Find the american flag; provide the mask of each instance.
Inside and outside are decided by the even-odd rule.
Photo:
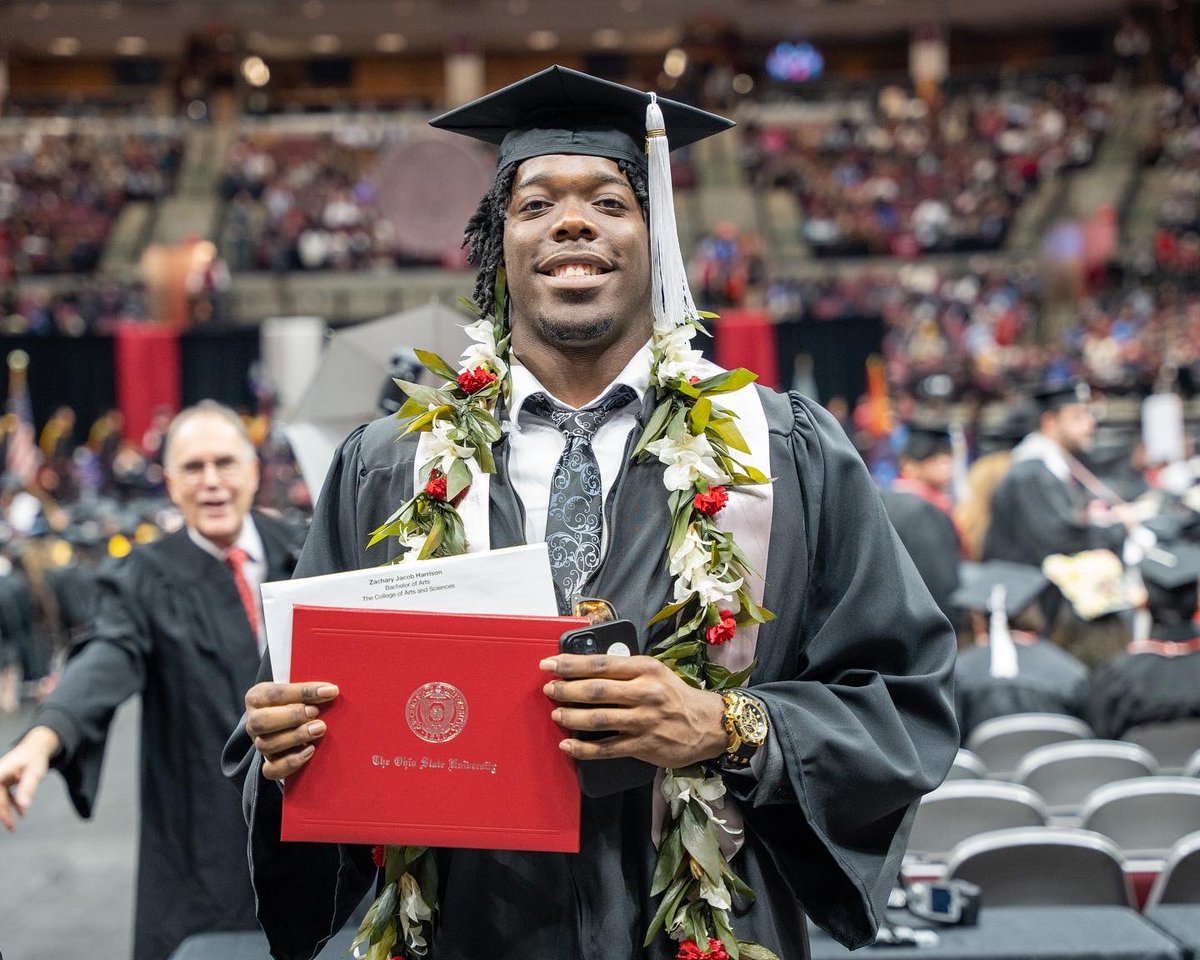
[[[32,409],[26,377],[28,357],[23,351],[14,351],[8,356],[9,374],[9,396],[7,408],[12,424],[6,452],[5,470],[26,486],[32,485],[41,462],[41,455],[36,444]]]

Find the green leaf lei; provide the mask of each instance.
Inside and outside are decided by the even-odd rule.
[[[701,353],[691,348],[692,337],[703,329],[700,315],[670,329],[655,329],[651,378],[658,405],[632,455],[640,461],[653,456],[665,464],[672,526],[665,559],[674,580],[674,600],[653,617],[649,627],[672,619],[676,627],[649,651],[693,688],[719,691],[744,685],[755,665],[734,673],[709,658],[709,646],[731,639],[735,626],[766,623],[773,615],[755,604],[745,584],[753,572],[743,551],[714,521],[727,498],[726,487],[770,482],[761,472],[736,460],[734,452],[750,452],[732,413],[714,399],[752,383],[756,376],[743,368],[700,378]],[[399,561],[456,555],[467,550],[466,534],[455,504],[471,484],[470,460],[485,474],[496,470],[490,447],[502,436],[494,407],[510,391],[504,274],[497,276],[494,314],[485,318],[471,301],[462,301],[479,320],[465,328],[473,343],[464,354],[458,372],[436,354],[417,351],[426,368],[447,382],[437,389],[397,380],[409,397],[397,416],[404,424],[402,433],[432,432],[431,457],[418,468],[422,488],[372,533],[368,547],[395,536],[408,548]],[[720,850],[721,833],[734,833],[719,816],[726,794],[722,776],[700,763],[665,772],[662,789],[667,806],[651,894],[662,895],[645,937],[648,946],[662,930],[679,943],[677,960],[779,960],[767,947],[735,938],[729,917],[734,893],[751,900],[754,893],[734,872]],[[374,857],[384,873],[384,886],[353,941],[354,955],[379,960],[394,956],[425,957],[434,934],[438,885],[435,852],[427,847],[376,847]]]

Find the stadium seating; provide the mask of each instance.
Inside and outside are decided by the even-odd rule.
[[[1069,828],[1035,827],[993,831],[964,840],[953,849],[948,857],[946,875],[947,879],[962,879],[980,886],[984,902],[989,906],[1035,906],[1108,905],[1133,906],[1132,890],[1123,868],[1119,849],[1107,838],[1092,832]]]
[[[1068,814],[1076,812],[1093,789],[1116,781],[1151,776],[1157,772],[1157,763],[1149,752],[1138,745],[1114,741],[1087,740],[1052,744],[1034,749],[1023,758],[1014,773],[1013,779],[1038,793],[1048,804],[1051,814]]]
[[[993,776],[1004,779],[1009,777],[1026,754],[1042,746],[1066,741],[1091,739],[1094,735],[1090,728],[1080,720],[1063,715],[1032,713],[997,718],[981,724],[971,732],[964,747],[979,757]]]
[[[969,780],[944,784],[922,799],[915,818],[907,849],[908,856],[925,859],[944,859],[954,846],[965,839],[986,832],[1008,828],[1042,826],[1047,822],[1047,811],[1044,801],[1032,791],[1019,785],[979,780]]]
[[[1129,779],[1101,786],[1088,795],[1080,813],[1081,827],[1107,836],[1117,844],[1126,858],[1162,858],[1179,838],[1200,829],[1200,780],[1160,776]]]
[[[1197,751],[1188,761],[1183,772],[1184,776],[1193,777],[1200,777],[1200,751]]]
[[[1161,774],[1180,774],[1191,756],[1200,750],[1200,719],[1188,719],[1138,726],[1126,732],[1121,739],[1140,745],[1150,751],[1158,761]]]
[[[954,759],[951,769],[947,775],[946,781],[976,780],[985,779],[987,775],[987,769],[978,756],[964,749],[960,749]]]
[[[1195,904],[1200,903],[1200,830],[1182,838],[1173,846],[1168,855],[1162,871],[1151,889],[1146,905],[1147,910],[1162,904],[1182,903]]]

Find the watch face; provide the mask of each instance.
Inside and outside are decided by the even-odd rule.
[[[742,740],[752,744],[759,745],[765,741],[767,734],[767,722],[765,713],[757,703],[744,700],[737,721],[737,731]]]

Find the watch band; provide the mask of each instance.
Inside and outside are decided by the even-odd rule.
[[[765,742],[769,724],[765,709],[758,699],[739,689],[721,692],[725,707],[723,723],[727,736],[726,750],[718,760],[718,765],[726,769],[743,770],[748,767],[753,757]]]

